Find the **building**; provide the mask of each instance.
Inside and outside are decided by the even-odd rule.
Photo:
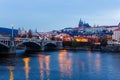
[[[120,41],[120,26],[119,28],[114,30],[113,32],[112,39],[118,41]]]
[[[79,27],[91,27],[89,24],[84,21],[84,22],[80,19],[78,26]]]

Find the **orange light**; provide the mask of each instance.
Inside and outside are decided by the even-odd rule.
[[[88,42],[88,39],[84,38],[76,38],[75,40],[78,42]]]
[[[28,76],[29,72],[29,68],[30,70],[29,64],[30,58],[24,58],[23,60],[25,64],[25,67],[24,68],[26,73],[26,77],[28,80],[29,74]]]

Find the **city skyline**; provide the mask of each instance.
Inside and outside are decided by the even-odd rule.
[[[18,1],[14,0],[8,1],[10,0],[0,0],[0,6],[1,4],[0,11],[0,26],[2,27],[11,28],[12,23],[17,30],[20,27],[22,27],[27,30],[30,29],[34,29],[32,30],[38,29],[39,32],[44,31],[44,32],[53,30],[57,30],[62,29],[66,27],[78,27],[78,25],[80,18],[88,23],[92,26],[95,24],[98,25],[117,25],[120,21],[120,8],[119,10],[120,4],[119,6],[120,1],[118,0],[100,0],[102,1],[91,0],[90,2],[87,0],[79,0],[81,1],[76,0],[72,1],[66,0],[54,1],[56,0],[47,1],[49,0],[33,0],[35,1],[25,0],[27,1],[22,0]]]

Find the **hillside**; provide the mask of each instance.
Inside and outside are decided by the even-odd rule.
[[[7,35],[8,36],[9,35],[10,36],[12,32],[12,29],[8,28],[0,27],[0,34],[3,35]],[[16,29],[14,29],[14,35],[17,35],[18,34],[18,30]]]

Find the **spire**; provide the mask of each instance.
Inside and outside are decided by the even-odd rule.
[[[37,33],[37,27],[35,30],[35,33]]]
[[[91,27],[89,24],[84,21],[80,19],[78,26],[79,27]]]
[[[24,28],[22,26],[22,31],[24,31]]]
[[[84,26],[82,25],[84,24],[83,21],[81,19],[81,17],[78,25],[78,27]]]
[[[21,33],[21,28],[19,26],[18,31],[18,35],[22,34]]]

